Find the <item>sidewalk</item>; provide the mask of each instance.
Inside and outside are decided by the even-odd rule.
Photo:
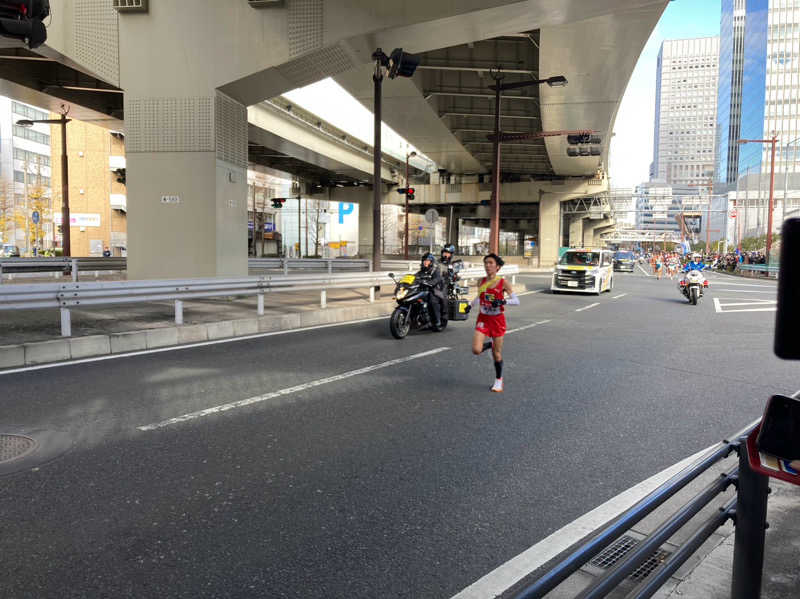
[[[764,564],[761,599],[786,599],[800,596],[800,487],[771,478],[769,485],[773,492],[769,495],[767,520],[770,525],[766,532]],[[728,599],[730,595],[733,556],[734,528],[729,524],[722,529],[727,536],[703,558],[701,562],[679,583],[670,592],[655,596],[664,599]]]

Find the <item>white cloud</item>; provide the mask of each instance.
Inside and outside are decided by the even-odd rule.
[[[649,168],[653,158],[653,136],[655,109],[655,84],[658,52],[664,38],[657,26],[650,37],[638,61],[621,102],[614,127],[614,136],[611,141],[609,161],[611,184],[613,188],[632,188],[649,179]]]

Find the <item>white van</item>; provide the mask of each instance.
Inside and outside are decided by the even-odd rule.
[[[553,294],[564,292],[594,293],[598,295],[604,291],[610,291],[613,287],[613,252],[605,249],[569,249],[561,257],[556,265],[551,282],[551,290]]]

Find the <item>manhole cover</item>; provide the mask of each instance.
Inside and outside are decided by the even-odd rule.
[[[628,535],[624,535],[616,541],[589,562],[593,566],[603,569],[610,569],[618,562],[638,544],[639,540]],[[670,553],[662,549],[658,549],[641,565],[628,577],[632,580],[639,581],[647,577],[655,570],[669,557]]]
[[[29,437],[11,434],[0,434],[0,463],[8,462],[23,457],[35,449],[37,445],[36,441]]]

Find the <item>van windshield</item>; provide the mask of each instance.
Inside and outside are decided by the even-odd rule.
[[[559,261],[559,264],[573,266],[596,266],[599,264],[600,256],[600,252],[566,252]]]
[[[634,257],[633,253],[625,251],[618,251],[615,256],[616,259],[625,259],[630,260],[634,259]]]

